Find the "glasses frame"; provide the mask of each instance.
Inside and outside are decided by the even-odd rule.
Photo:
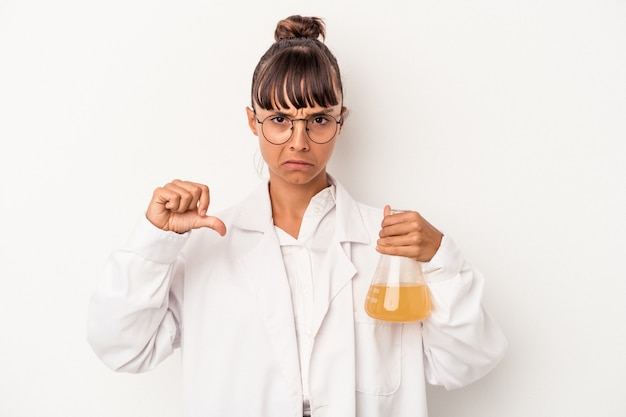
[[[264,139],[269,143],[275,145],[282,145],[288,142],[293,136],[294,126],[294,122],[301,121],[305,122],[305,129],[308,139],[312,142],[318,144],[324,144],[329,143],[332,139],[336,137],[338,130],[338,126],[342,123],[343,119],[341,115],[339,120],[333,115],[323,113],[319,114],[313,115],[307,118],[299,118],[293,119],[288,117],[284,115],[269,115],[262,120],[263,121],[259,120],[256,110],[253,110],[255,115],[256,122],[261,124],[261,130],[263,134]],[[281,142],[273,142],[269,140],[265,133],[263,129],[263,124],[269,119],[274,117],[282,117],[291,122],[290,134],[288,138]],[[309,131],[310,130],[308,126],[309,120],[313,119],[320,116],[329,117],[335,121],[335,131],[333,135],[327,140],[323,142],[317,141],[311,138]]]

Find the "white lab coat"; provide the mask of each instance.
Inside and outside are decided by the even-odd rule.
[[[266,183],[243,202],[217,215],[227,224],[228,232],[224,238],[208,228],[180,235],[157,229],[142,218],[125,249],[113,253],[101,282],[91,298],[88,325],[88,341],[101,360],[115,371],[140,372],[152,369],[180,346],[182,350],[185,417],[213,416],[302,417],[302,392],[298,353],[290,291],[272,218]],[[336,184],[336,230],[327,258],[315,283],[314,328],[309,380],[312,416],[317,417],[423,417],[427,415],[425,381],[451,388],[461,387],[482,377],[496,365],[508,345],[498,326],[480,306],[484,278],[467,263],[449,237],[445,236],[438,253],[424,268],[434,305],[431,317],[421,323],[400,324],[376,321],[364,313],[364,301],[378,257],[374,249],[383,211],[356,203],[340,184]]]

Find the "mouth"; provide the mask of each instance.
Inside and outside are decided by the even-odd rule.
[[[309,162],[301,160],[288,160],[283,163],[283,166],[293,169],[300,169],[307,168],[313,166],[313,164]]]

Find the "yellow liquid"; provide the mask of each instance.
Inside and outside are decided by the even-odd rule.
[[[429,295],[427,286],[423,284],[400,284],[395,286],[377,285],[371,285],[366,298],[365,309],[368,315],[376,319],[395,322],[409,322],[422,320],[429,316],[431,307]]]

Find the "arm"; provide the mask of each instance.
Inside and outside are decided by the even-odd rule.
[[[183,274],[181,251],[190,230],[203,227],[213,228],[221,235],[226,234],[226,227],[220,219],[206,215],[209,204],[209,190],[206,185],[185,181],[175,180],[163,186],[155,189],[145,217],[137,226],[126,249],[114,252],[106,266],[103,278],[90,301],[88,321],[88,341],[101,360],[112,369],[131,372],[139,372],[151,369],[172,353],[179,343]]]
[[[489,372],[501,359],[507,349],[507,342],[498,325],[481,306],[484,280],[482,275],[467,263],[453,241],[431,225],[417,212],[407,212],[391,215],[387,205],[377,248],[378,252],[410,257],[423,263],[424,276],[430,290],[432,305],[431,316],[423,322],[423,346],[425,358],[425,371],[428,382],[435,385],[442,385],[449,389],[461,387],[477,380]]]
[[[102,279],[90,300],[87,331],[88,341],[97,356],[109,367],[115,370],[130,372],[142,372],[153,368],[171,354],[178,345],[180,332],[178,324],[180,319],[180,294],[182,290],[182,262],[176,260],[187,236],[157,229],[144,218],[138,224],[126,248],[113,252],[105,267]]]
[[[430,317],[423,322],[423,337],[426,377],[429,383],[436,385],[442,385],[448,389],[458,388],[469,384],[483,377],[499,363],[507,348],[507,342],[499,326],[484,309],[481,303],[484,283],[484,279],[481,273],[470,266],[463,258],[459,250],[451,239],[444,235],[440,248],[431,261],[423,264],[426,280],[429,286],[433,308]]]

